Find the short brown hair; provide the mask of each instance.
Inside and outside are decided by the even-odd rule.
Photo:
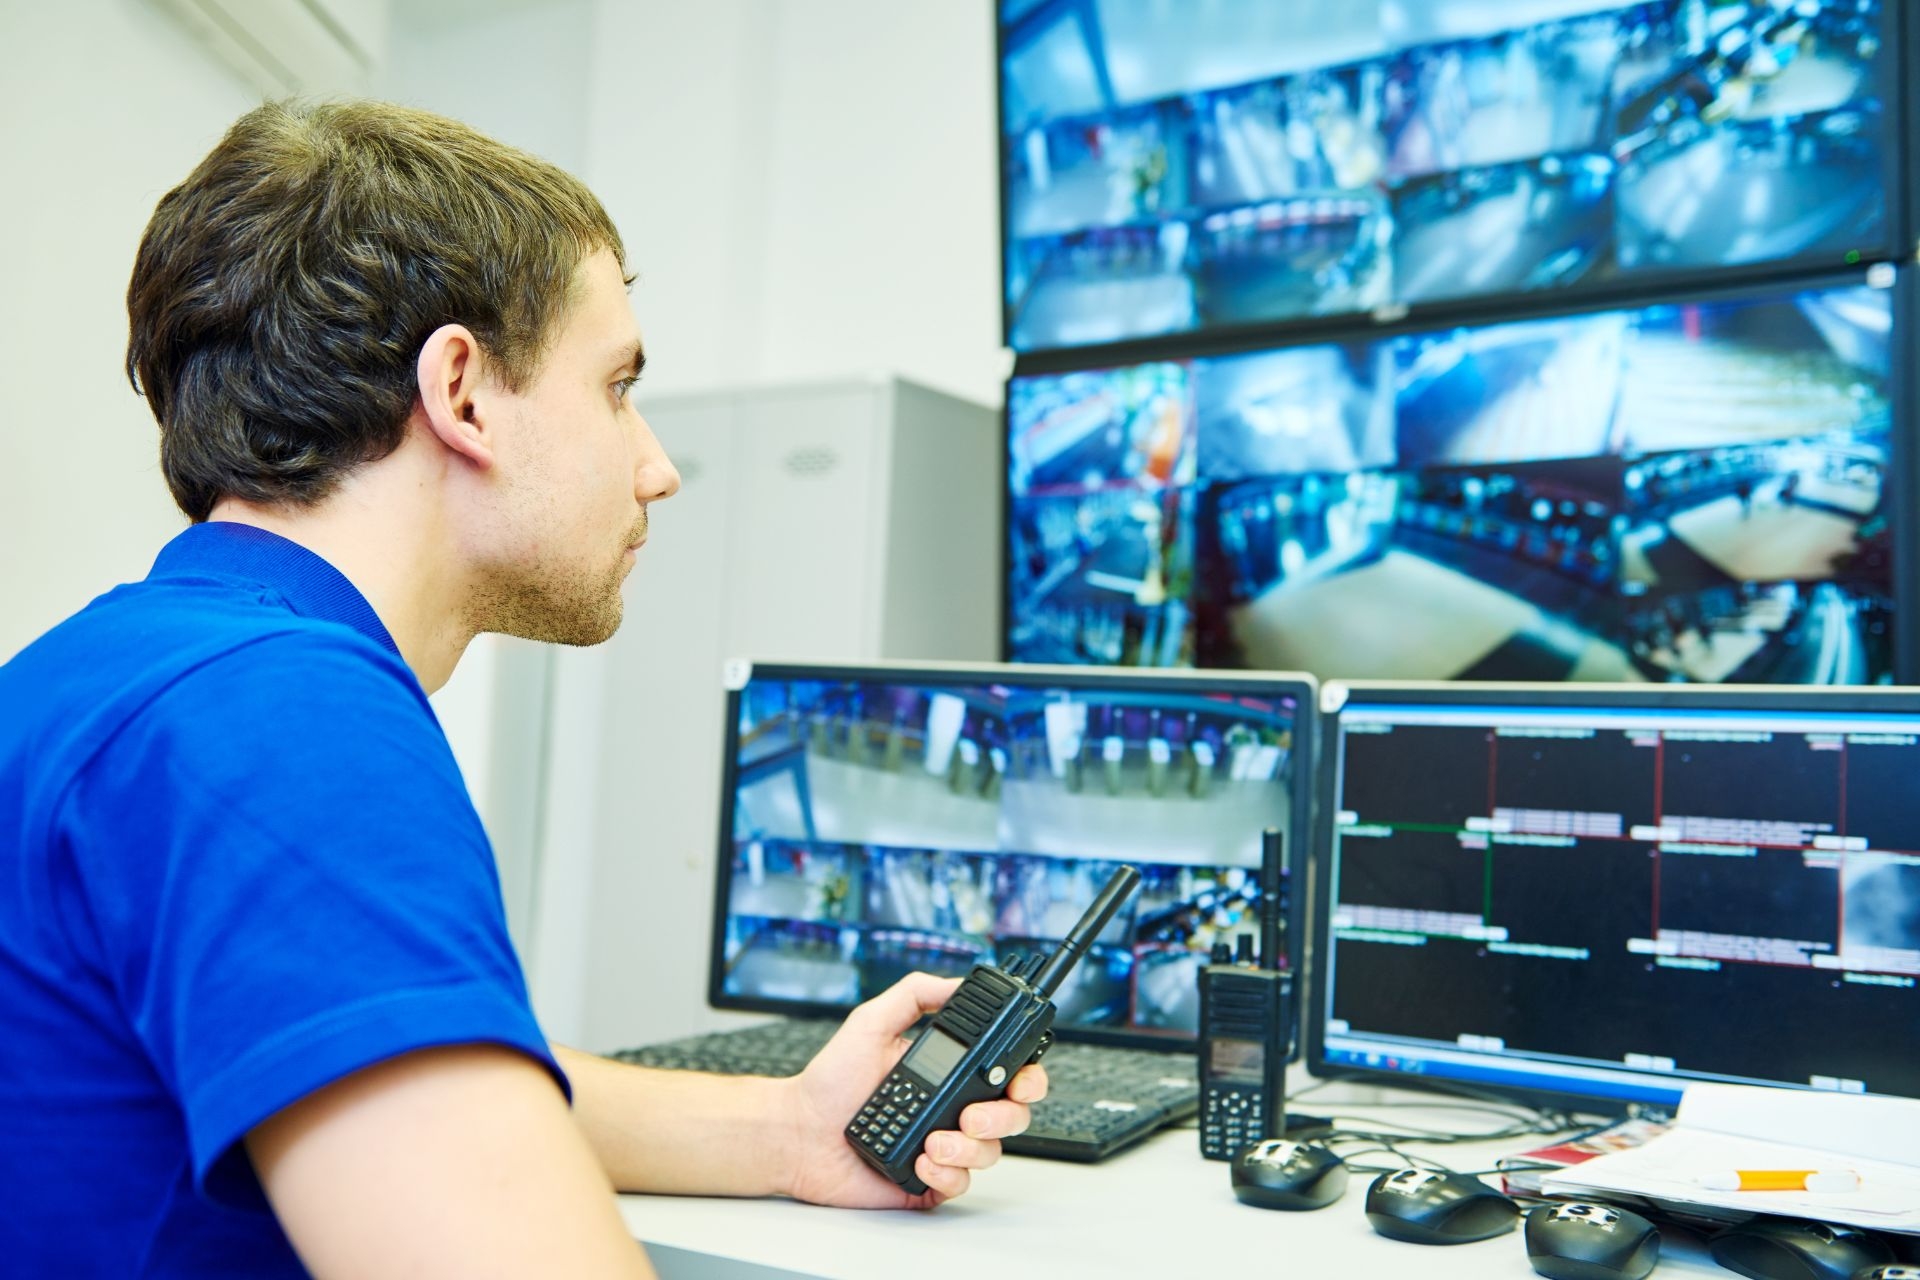
[[[179,507],[197,523],[224,497],[307,506],[324,498],[347,472],[396,450],[416,397],[416,358],[427,336],[447,322],[468,326],[515,390],[535,374],[583,259],[604,248],[623,258],[621,239],[601,205],[582,183],[554,166],[446,118],[384,102],[269,103],[244,115],[182,184],[162,198],[143,236],[129,288],[128,376],[160,422],[162,471]]]

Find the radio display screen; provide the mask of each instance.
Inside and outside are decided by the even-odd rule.
[[[932,1086],[944,1082],[965,1055],[967,1046],[936,1026],[929,1026],[909,1052],[903,1064]]]

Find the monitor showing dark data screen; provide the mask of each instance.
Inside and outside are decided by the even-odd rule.
[[[1920,1097],[1920,792],[1920,694],[1904,691],[1381,684],[1324,686],[1325,755],[1314,858],[1315,964],[1307,1023],[1309,1061],[1319,1073],[1384,1073],[1573,1098],[1606,1107],[1673,1103],[1692,1080]]]
[[[1311,679],[1284,673],[1128,673],[989,665],[782,666],[734,664],[710,1001],[721,1007],[796,1013],[842,1012],[915,970],[962,976],[975,964],[1053,951],[1121,862],[1138,868],[1142,886],[1102,932],[1057,996],[1062,1031],[1077,1038],[1172,1045],[1191,1040],[1197,1029],[1196,975],[1215,942],[1258,934],[1263,886],[1285,868],[1262,868],[1263,831],[1280,830],[1284,850],[1305,848],[1315,692]]]

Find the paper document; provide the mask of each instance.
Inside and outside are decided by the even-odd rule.
[[[1541,1186],[1545,1195],[1625,1192],[1650,1198],[1848,1224],[1869,1229],[1920,1233],[1920,1168],[1871,1161],[1830,1152],[1677,1127],[1639,1147],[1599,1157],[1546,1175]],[[1712,1191],[1698,1185],[1697,1177],[1729,1169],[1851,1169],[1860,1176],[1859,1188],[1851,1192],[1817,1193],[1802,1191]]]
[[[1878,1230],[1920,1233],[1920,1101],[1873,1095],[1852,1095],[1730,1085],[1689,1085],[1670,1130],[1640,1146],[1599,1157],[1547,1174],[1541,1185],[1547,1195],[1622,1192],[1654,1199],[1743,1211],[1809,1218]],[[1701,1186],[1701,1179],[1740,1170],[1850,1170],[1859,1176],[1853,1191],[1721,1191]]]

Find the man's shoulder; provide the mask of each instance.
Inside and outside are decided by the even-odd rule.
[[[231,583],[191,580],[133,583],[107,593],[36,640],[0,668],[0,702],[11,706],[12,731],[0,730],[0,763],[15,752],[45,760],[89,754],[138,717],[214,714],[226,720],[247,713],[247,704],[294,688],[312,694],[326,689],[424,704],[426,696],[398,656],[347,624],[298,614],[267,592],[239,590]]]
[[[374,666],[406,671],[398,656],[351,626],[334,620],[300,615],[268,588],[210,578],[148,579],[114,588],[39,637],[0,668],[0,678],[24,676],[41,682],[51,675],[93,673],[108,679],[124,679],[139,672],[182,674],[215,659],[241,653],[263,644],[271,646],[253,661],[290,657],[297,651],[335,650],[360,657]]]

